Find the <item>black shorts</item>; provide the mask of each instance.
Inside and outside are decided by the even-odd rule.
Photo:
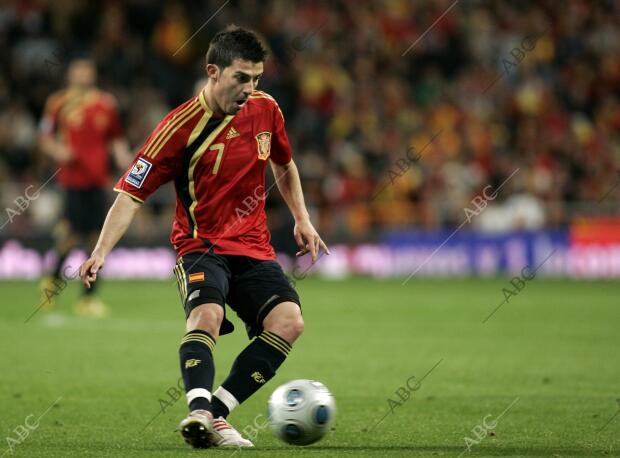
[[[107,209],[107,200],[106,191],[101,188],[94,188],[90,189],[66,189],[66,198],[65,217],[68,221],[72,231],[81,235],[86,235],[100,230],[105,220]]]
[[[259,335],[263,331],[262,322],[269,312],[277,305],[286,301],[291,301],[301,306],[299,297],[278,262],[271,260],[258,260],[247,257],[195,252],[187,254],[179,258],[174,270],[186,316],[197,306],[207,303],[218,303],[225,309],[226,302],[245,323],[249,338]],[[231,333],[234,328],[231,322],[225,316],[220,329],[220,335]]]

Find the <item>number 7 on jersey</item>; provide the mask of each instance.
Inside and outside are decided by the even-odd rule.
[[[211,151],[217,150],[218,152],[213,169],[212,174],[217,174],[220,166],[224,151],[224,143],[218,143],[210,146],[209,149]]]

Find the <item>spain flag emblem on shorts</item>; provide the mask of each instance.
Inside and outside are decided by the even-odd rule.
[[[195,282],[204,281],[205,276],[204,273],[205,272],[200,272],[196,273],[193,273],[189,275],[188,282],[191,283]]]

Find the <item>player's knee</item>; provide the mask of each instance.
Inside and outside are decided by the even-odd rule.
[[[300,313],[298,316],[293,319],[289,326],[289,331],[295,340],[303,333],[304,329],[304,322],[302,317]]]
[[[304,332],[304,323],[299,306],[291,302],[287,302],[276,306],[264,321],[264,328],[269,331],[277,334],[291,344]]]
[[[303,332],[304,328],[304,322],[300,315],[299,317],[294,317],[284,318],[278,321],[268,328],[266,330],[273,332],[291,344],[293,344],[300,336]]]
[[[187,320],[186,327],[187,332],[195,330],[201,330],[209,333],[214,337],[218,336],[221,323],[222,323],[224,314],[223,309],[220,305],[212,303],[196,306],[191,312]]]

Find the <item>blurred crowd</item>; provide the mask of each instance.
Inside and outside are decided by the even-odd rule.
[[[620,179],[617,171],[620,160],[620,2],[614,0],[460,1],[447,0],[217,1],[129,1],[32,0],[3,3],[0,13],[0,178],[3,207],[9,205],[29,182],[43,183],[56,169],[36,151],[38,124],[46,97],[62,85],[67,62],[77,53],[90,52],[98,64],[100,86],[118,98],[127,139],[137,149],[166,112],[191,96],[204,71],[204,56],[209,40],[217,30],[231,23],[255,29],[263,37],[272,53],[259,88],[273,95],[283,110],[308,203],[325,240],[363,241],[392,230],[456,227],[466,219],[465,207],[480,213],[471,225],[489,231],[562,227],[579,215],[618,214],[618,190],[608,193]],[[48,230],[57,217],[62,199],[51,182],[23,219],[3,231]],[[154,195],[133,231],[158,236],[167,235],[174,200],[172,186]],[[280,199],[272,192],[268,206],[274,232],[289,230],[290,220]],[[486,195],[494,198],[482,212],[474,204],[487,188]]]

